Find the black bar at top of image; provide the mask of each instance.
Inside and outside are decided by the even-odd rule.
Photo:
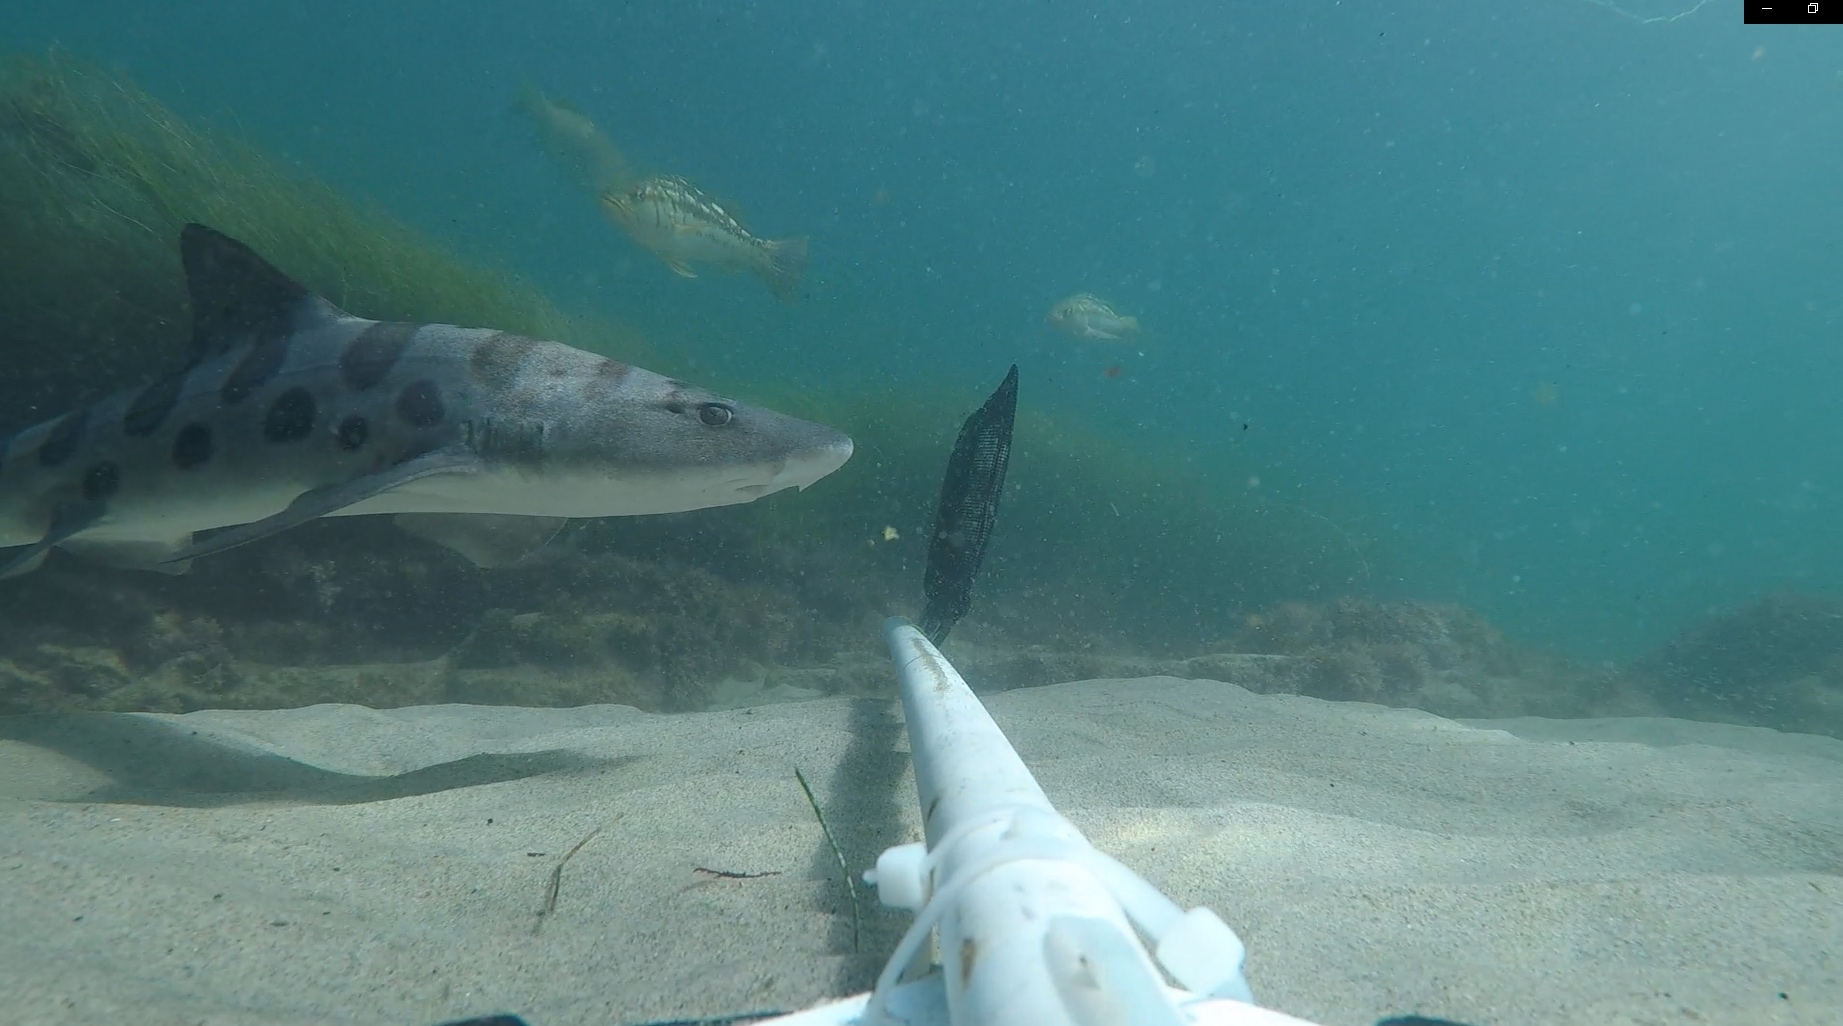
[[[1843,0],[1744,0],[1745,24],[1792,24],[1829,25],[1843,24]]]

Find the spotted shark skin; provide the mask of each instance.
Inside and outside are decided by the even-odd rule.
[[[841,466],[851,455],[851,440],[835,430],[722,397],[695,386],[563,345],[490,329],[373,321],[348,314],[273,268],[247,247],[202,225],[187,225],[180,241],[194,313],[195,362],[174,374],[0,439],[0,578],[34,570],[53,547],[112,564],[177,572],[194,558],[268,536],[316,517],[391,513],[407,527],[493,566],[513,561],[484,539],[497,534],[540,544],[567,518],[666,513],[745,502],[790,487],[803,488]]]

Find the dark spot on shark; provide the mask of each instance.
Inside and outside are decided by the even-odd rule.
[[[391,371],[420,325],[400,322],[379,322],[368,327],[351,341],[340,355],[339,362],[342,378],[347,386],[356,391],[365,391],[377,385]]]
[[[82,485],[83,498],[91,502],[102,502],[112,497],[120,487],[120,473],[118,465],[111,461],[103,460],[92,465],[86,470]]]
[[[585,397],[591,401],[598,401],[619,387],[631,371],[627,364],[605,359],[599,361],[592,376],[588,378],[583,387]]]
[[[395,406],[397,413],[407,423],[416,428],[429,428],[440,424],[447,414],[439,390],[433,381],[422,379],[406,385],[398,395]]]
[[[38,463],[47,468],[60,466],[65,463],[75,454],[86,428],[90,412],[88,406],[71,412],[60,419],[52,426],[38,450]]]
[[[312,430],[316,418],[317,408],[313,396],[304,388],[298,386],[288,389],[276,398],[267,411],[264,419],[263,430],[264,437],[268,442],[277,444],[297,441],[307,436]]]
[[[183,371],[164,377],[148,385],[135,396],[123,417],[122,428],[127,435],[134,437],[146,437],[156,432],[175,408],[182,390],[186,375]]]
[[[362,416],[354,414],[346,417],[338,425],[336,434],[338,443],[343,450],[356,451],[366,444],[369,434],[368,421]]]
[[[534,339],[506,333],[499,333],[488,338],[476,347],[469,359],[469,368],[476,380],[492,387],[509,383],[521,364],[539,345]]]
[[[181,469],[190,469],[209,461],[213,453],[213,437],[210,428],[203,424],[194,422],[186,424],[177,434],[173,443],[172,462]]]
[[[279,371],[286,358],[291,338],[286,334],[276,334],[265,337],[256,342],[236,365],[220,387],[220,398],[226,406],[235,406],[265,384]]]

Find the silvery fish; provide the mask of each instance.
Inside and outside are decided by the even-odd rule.
[[[272,267],[247,247],[200,224],[182,232],[181,249],[194,316],[194,361],[177,373],[0,439],[0,549],[0,578],[31,571],[55,548],[115,565],[181,572],[192,559],[263,538],[317,517],[391,513],[403,527],[455,549],[483,566],[506,566],[547,541],[568,518],[665,513],[747,502],[786,488],[804,488],[845,464],[853,445],[845,435],[571,347],[491,329],[373,321],[348,314]]]
[[[1089,293],[1076,293],[1055,304],[1047,315],[1048,324],[1062,332],[1083,340],[1115,341],[1139,332],[1141,326],[1136,318],[1117,314],[1107,302]]]
[[[757,239],[723,208],[683,178],[657,175],[640,181],[628,189],[603,191],[600,202],[605,213],[637,242],[656,254],[677,274],[695,278],[694,262],[754,272],[783,302],[793,298],[807,258],[807,241],[804,237],[775,240]]]

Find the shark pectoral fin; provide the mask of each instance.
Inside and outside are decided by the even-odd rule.
[[[170,539],[114,540],[105,541],[80,538],[70,540],[63,545],[66,550],[80,558],[116,567],[148,570],[175,575],[186,573],[190,566],[190,559],[172,560],[173,555],[192,545],[193,535],[188,533],[182,536]]]
[[[22,575],[38,568],[43,562],[51,549],[97,523],[107,510],[103,503],[90,501],[60,504],[54,512],[46,535],[38,541],[13,550],[14,554],[0,565],[0,579]]]
[[[686,278],[696,278],[697,274],[690,265],[682,261],[666,258],[662,258],[668,267],[675,273]]]
[[[566,518],[516,515],[486,514],[400,513],[393,516],[393,523],[407,532],[458,552],[480,568],[497,569],[515,565],[548,543],[566,523]]]
[[[225,529],[174,551],[165,562],[176,562],[216,553],[276,534],[310,520],[325,516],[416,480],[438,474],[476,472],[480,467],[479,456],[464,447],[457,446],[432,451],[370,475],[308,491],[299,496],[284,510],[267,518]]]

